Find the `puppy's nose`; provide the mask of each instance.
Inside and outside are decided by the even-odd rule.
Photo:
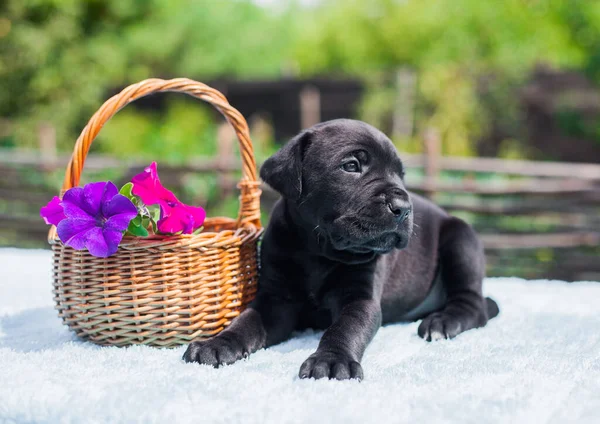
[[[387,205],[389,209],[394,215],[398,221],[403,222],[409,215],[411,211],[411,204],[401,197],[394,196],[387,199]]]

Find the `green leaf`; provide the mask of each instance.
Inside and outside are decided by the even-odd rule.
[[[145,228],[139,227],[133,227],[127,230],[127,234],[130,235],[137,237],[148,237],[149,233],[148,232]]]
[[[119,193],[130,199],[132,199],[135,197],[132,193],[133,183],[130,182],[126,184],[120,189]]]
[[[130,226],[132,224],[137,227],[141,226],[142,222],[142,218],[139,214],[130,222]]]
[[[143,227],[135,224],[132,219],[129,225],[127,231],[130,234],[134,236],[141,237],[147,237],[149,234],[146,228]]]

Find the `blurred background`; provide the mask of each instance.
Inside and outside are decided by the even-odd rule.
[[[259,164],[298,131],[321,121],[343,117],[361,119],[383,130],[392,139],[408,164],[407,184],[474,225],[483,237],[488,259],[488,275],[600,281],[600,2],[595,0],[508,0],[497,2],[474,0],[4,0],[0,5],[0,246],[46,247],[47,228],[39,217],[39,208],[59,192],[66,164],[80,130],[106,99],[131,83],[150,77],[190,77],[220,89],[249,122]],[[236,216],[239,160],[235,139],[220,115],[209,106],[179,93],[150,96],[123,109],[106,125],[92,147],[86,163],[84,182],[102,179],[123,183],[154,159],[158,161],[162,181],[184,201],[206,207],[210,215]],[[266,186],[262,201],[264,224],[276,196]]]

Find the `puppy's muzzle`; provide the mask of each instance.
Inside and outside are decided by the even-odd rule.
[[[386,203],[389,210],[394,216],[394,217],[399,224],[403,223],[410,215],[412,211],[412,206],[408,199],[408,195],[404,192],[400,194],[395,193],[386,197]]]
[[[400,188],[395,188],[389,191],[370,198],[367,206],[362,208],[358,212],[345,214],[334,220],[333,224],[329,229],[329,235],[333,246],[339,250],[349,250],[358,252],[369,251],[384,253],[396,248],[405,248],[412,232],[412,203],[407,192]]]

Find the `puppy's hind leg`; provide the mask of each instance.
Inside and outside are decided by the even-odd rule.
[[[498,314],[498,308],[494,301],[482,298],[482,282],[485,275],[485,258],[482,245],[474,231],[469,225],[457,218],[451,217],[443,224],[440,234],[439,255],[441,276],[447,295],[446,305],[441,310],[432,313],[423,320],[418,329],[418,335],[428,341],[444,338],[452,338],[461,333],[470,329],[485,326],[488,320]]]

